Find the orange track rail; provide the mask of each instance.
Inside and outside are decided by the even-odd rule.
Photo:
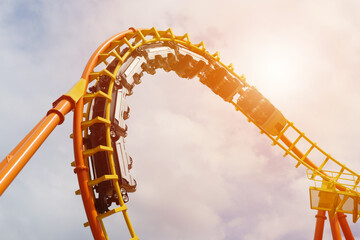
[[[95,208],[91,187],[88,186],[89,177],[88,172],[83,156],[83,139],[81,126],[81,122],[83,118],[83,98],[81,98],[76,105],[74,116],[73,130],[74,144],[74,153],[76,166],[74,170],[77,175],[82,198],[85,210],[91,230],[95,239],[98,240],[105,240],[104,234],[102,230],[100,222],[97,219],[98,214]],[[120,33],[110,38],[101,45],[98,48],[93,54],[89,60],[86,66],[82,75],[82,78],[86,80],[86,86],[88,85],[90,72],[93,70],[98,60],[99,55],[105,51],[109,46],[111,42],[122,39],[126,34],[131,33],[136,31],[133,27],[128,30]],[[132,232],[131,235],[135,235]]]

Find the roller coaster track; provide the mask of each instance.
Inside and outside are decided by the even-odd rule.
[[[179,77],[188,78],[198,77],[200,81],[246,116],[248,120],[258,127],[261,133],[270,138],[274,145],[284,150],[284,156],[290,155],[296,162],[296,167],[303,165],[307,170],[307,176],[314,184],[310,189],[310,198],[311,208],[318,210],[315,234],[315,239],[322,239],[322,235],[326,211],[328,210],[333,239],[341,239],[340,226],[346,239],[354,239],[344,214],[351,214],[354,224],[360,218],[360,175],[335,159],[312,141],[291,122],[277,109],[254,87],[247,83],[244,76],[236,74],[232,64],[226,65],[220,61],[219,53],[210,54],[206,49],[204,43],[193,44],[188,35],[176,36],[171,29],[160,31],[154,29],[137,29],[131,28],[112,37],[102,44],[94,53],[87,64],[80,80],[69,92],[58,99],[47,115],[0,164],[0,194],[2,194],[10,183],[53,129],[64,120],[64,114],[75,108],[73,135],[75,160],[72,164],[77,175],[80,189],[75,192],[82,197],[88,221],[84,226],[90,226],[94,239],[108,239],[103,219],[115,213],[122,211],[131,239],[139,239],[132,226],[125,203],[122,178],[124,178],[117,169],[119,164],[115,158],[116,145],[112,128],[114,111],[114,97],[118,91],[122,91],[123,97],[131,95],[134,87],[141,82],[142,73],[154,74],[157,67],[169,71],[175,71]],[[104,208],[99,206],[100,194],[98,190],[101,185],[107,184],[113,189],[112,198],[107,197],[108,205]],[[101,153],[102,159],[106,159],[109,168],[107,174],[96,174],[95,164],[98,160]],[[99,133],[101,128],[101,140],[91,140]],[[95,114],[99,105],[103,107],[101,114]],[[113,201],[117,206],[111,208]],[[123,141],[120,145],[124,151]],[[124,135],[116,139],[124,139]]]

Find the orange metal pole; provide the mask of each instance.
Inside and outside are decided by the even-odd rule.
[[[333,215],[335,216],[332,218],[330,217],[330,213],[328,212],[332,235],[333,236],[333,240],[340,240],[342,239],[341,234],[339,223],[337,215]]]
[[[326,212],[322,210],[318,210],[318,214],[316,216],[317,219],[316,224],[314,239],[315,240],[322,240],[323,237],[324,223],[327,218],[326,216]]]
[[[72,106],[70,101],[66,100],[61,100],[57,105],[57,106],[49,111],[47,116],[41,121],[39,125],[27,139],[17,150],[11,159],[11,161],[4,167],[0,173],[0,197],[2,194],[22,169],[48,136],[54,129],[57,125],[63,121],[65,115],[71,110]]]
[[[10,162],[13,156],[18,150],[28,139],[34,132],[44,120],[47,117],[45,116],[33,129],[29,132],[15,148],[10,152],[0,164],[0,173],[4,167]]]
[[[352,233],[348,223],[346,219],[347,216],[343,213],[337,213],[338,218],[340,225],[341,228],[343,233],[346,240],[353,240],[355,239]]]

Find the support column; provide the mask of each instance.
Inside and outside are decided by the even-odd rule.
[[[53,103],[53,108],[49,110],[47,114],[29,133],[5,158],[0,164],[0,197],[6,189],[11,183],[38,149],[58,124],[59,125],[65,120],[65,116],[70,110],[74,108],[76,103],[81,97],[84,94],[86,85],[86,80],[82,78],[75,85],[68,93],[63,95]]]
[[[316,223],[315,233],[314,236],[314,240],[322,240],[323,237],[324,223],[327,218],[326,216],[326,212],[321,210],[320,209],[315,217],[317,218]]]
[[[61,100],[54,108],[49,111],[47,116],[42,120],[40,122],[38,126],[26,136],[24,141],[21,142],[21,146],[18,145],[14,150],[17,152],[9,159],[8,163],[2,165],[2,169],[0,173],[0,197],[6,189],[22,169],[45,140],[58,124],[61,124],[64,118],[64,115],[70,111],[72,107],[71,102],[65,100]]]
[[[11,161],[14,155],[18,150],[19,148],[23,146],[26,141],[30,138],[35,131],[42,123],[46,117],[44,117],[23,139],[14,149],[10,152],[0,164],[0,173],[6,165]]]
[[[346,240],[353,240],[355,239],[352,233],[348,223],[346,219],[347,216],[343,213],[337,213],[337,214],[341,229]]]
[[[341,234],[339,223],[339,221],[337,215],[334,215],[333,219],[332,217],[331,219],[330,214],[328,211],[329,217],[330,225],[333,238],[333,240],[340,240],[342,239]]]

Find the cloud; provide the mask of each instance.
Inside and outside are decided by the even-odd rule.
[[[2,75],[2,92],[0,96],[1,124],[0,152],[5,156],[48,110],[53,102],[79,79],[86,62],[98,45],[113,35],[132,26],[146,28],[155,26],[159,29],[174,28],[174,32],[180,35],[188,31],[193,42],[204,40],[211,53],[219,50],[225,64],[233,62],[237,73],[243,74],[292,121],[312,139],[338,159],[356,171],[360,168],[357,144],[359,113],[359,39],[358,28],[360,19],[357,14],[360,6],[356,1],[285,1],[281,0],[263,1],[189,1],[147,1],[127,2],[110,1],[51,1],[2,1],[0,9],[0,71]],[[155,76],[144,76],[143,82],[128,99],[131,110],[126,148],[135,161],[132,172],[138,183],[138,191],[130,195],[129,214],[137,234],[143,239],[303,239],[312,237],[315,221],[315,211],[309,209],[308,187],[311,183],[306,178],[304,168],[294,169],[295,161],[288,157],[283,159],[281,150],[271,146],[271,142],[230,105],[224,102],[196,80],[179,79],[175,74],[159,71]],[[0,229],[6,239],[91,239],[90,230],[81,226],[86,220],[80,197],[74,195],[78,183],[69,165],[73,158],[71,139],[67,138],[71,131],[71,113],[65,123],[52,134],[0,199]],[[110,235],[120,239],[129,238],[121,214],[117,214],[106,221]],[[360,237],[360,233],[354,224],[350,224],[356,237]],[[278,70],[270,75],[269,65]]]

